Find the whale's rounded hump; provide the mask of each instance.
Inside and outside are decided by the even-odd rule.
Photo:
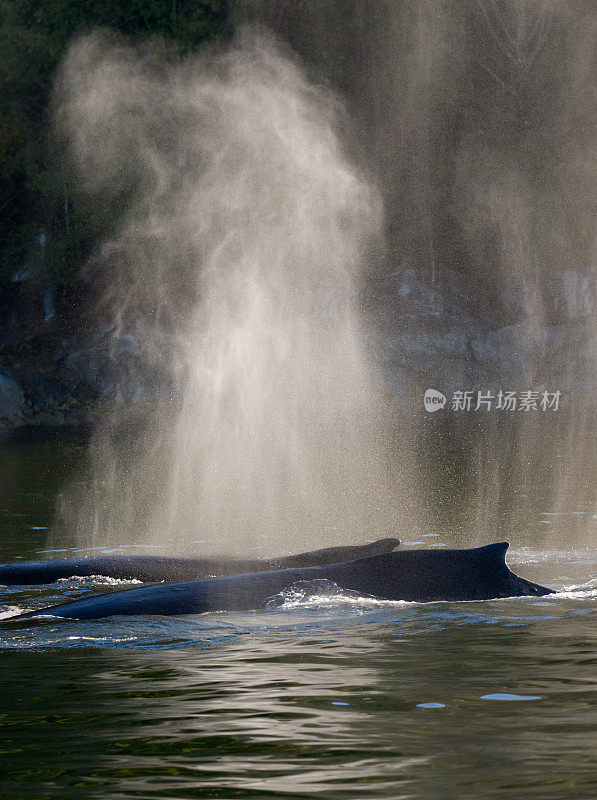
[[[400,543],[399,538],[391,537],[359,545],[343,545],[330,547],[295,555],[276,558],[262,562],[264,566],[268,565],[269,569],[280,569],[298,567],[306,567],[324,565],[330,565],[335,563],[352,561],[364,558],[377,556],[389,553],[396,549]],[[241,572],[247,572],[251,570],[237,570]]]
[[[192,558],[149,555],[110,555],[18,562],[0,564],[0,585],[30,585],[48,583],[73,576],[92,576],[99,575],[116,579],[139,580],[143,582],[180,581],[288,568],[317,566],[352,560],[389,553],[401,543],[398,538],[386,538],[381,540],[358,545],[343,545],[287,556],[260,559]]]

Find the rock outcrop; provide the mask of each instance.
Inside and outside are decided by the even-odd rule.
[[[427,281],[408,267],[391,274],[368,297],[375,332],[372,348],[377,355],[378,385],[398,407],[420,407],[424,390],[431,387],[447,394],[460,390],[558,390],[578,397],[591,398],[597,385],[597,331],[594,294],[590,278],[569,271],[563,273],[561,291],[551,298],[550,311],[539,318],[522,293],[517,301],[495,303],[481,284],[456,270],[444,270],[441,282]],[[57,302],[55,314],[49,319],[39,307],[41,292],[33,293],[29,308],[21,286],[11,299],[10,291],[2,295],[0,322],[0,431],[27,426],[77,426],[93,424],[106,404],[124,409],[129,418],[141,417],[154,406],[172,398],[172,383],[167,358],[147,360],[140,340],[130,331],[119,331],[113,325],[95,326],[88,322],[82,304]]]

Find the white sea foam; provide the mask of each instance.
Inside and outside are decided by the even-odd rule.
[[[561,598],[570,599],[590,599],[597,598],[597,578],[593,578],[582,584],[572,585],[560,589],[554,594],[549,596],[550,599],[557,599]]]
[[[100,575],[79,576],[75,575],[64,578],[60,578],[55,581],[63,586],[81,587],[102,585],[107,586],[134,585],[143,584],[143,581],[136,579],[123,579]]]
[[[7,619],[16,616],[20,614],[25,613],[32,609],[23,608],[18,606],[14,606],[10,605],[0,609],[0,620]]]

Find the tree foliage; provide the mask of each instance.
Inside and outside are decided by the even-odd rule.
[[[108,215],[100,215],[81,198],[72,194],[66,165],[58,144],[51,135],[49,104],[54,72],[74,35],[98,26],[111,29],[132,40],[158,36],[180,52],[197,48],[224,31],[227,16],[225,0],[62,0],[0,0],[0,106],[3,112],[0,121],[0,280],[5,280],[22,271],[36,277],[67,280],[74,274],[109,221]]]

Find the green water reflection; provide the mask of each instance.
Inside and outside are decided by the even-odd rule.
[[[563,588],[582,583],[584,590],[540,599],[360,609],[298,609],[250,615],[217,614],[177,619],[142,618],[69,623],[40,623],[20,628],[0,627],[0,797],[5,798],[313,798],[328,800],[387,798],[477,798],[549,800],[589,800],[597,795],[594,749],[597,715],[595,707],[595,604],[597,597],[593,511],[587,507],[587,487],[577,482],[577,490],[564,499],[579,514],[559,516],[543,504],[556,495],[527,492],[518,515],[515,504],[507,509],[515,563],[524,576]],[[0,519],[2,560],[31,555],[45,548],[45,530],[51,521],[56,493],[77,475],[84,456],[84,443],[63,438],[1,446],[2,492]],[[1,605],[25,606],[33,599],[94,590],[86,586],[3,589]],[[466,543],[471,516],[465,516],[457,526],[436,518],[419,536],[438,531],[443,543]],[[541,698],[529,701],[482,700],[487,694],[515,694]],[[441,703],[443,708],[421,708],[423,703]]]

